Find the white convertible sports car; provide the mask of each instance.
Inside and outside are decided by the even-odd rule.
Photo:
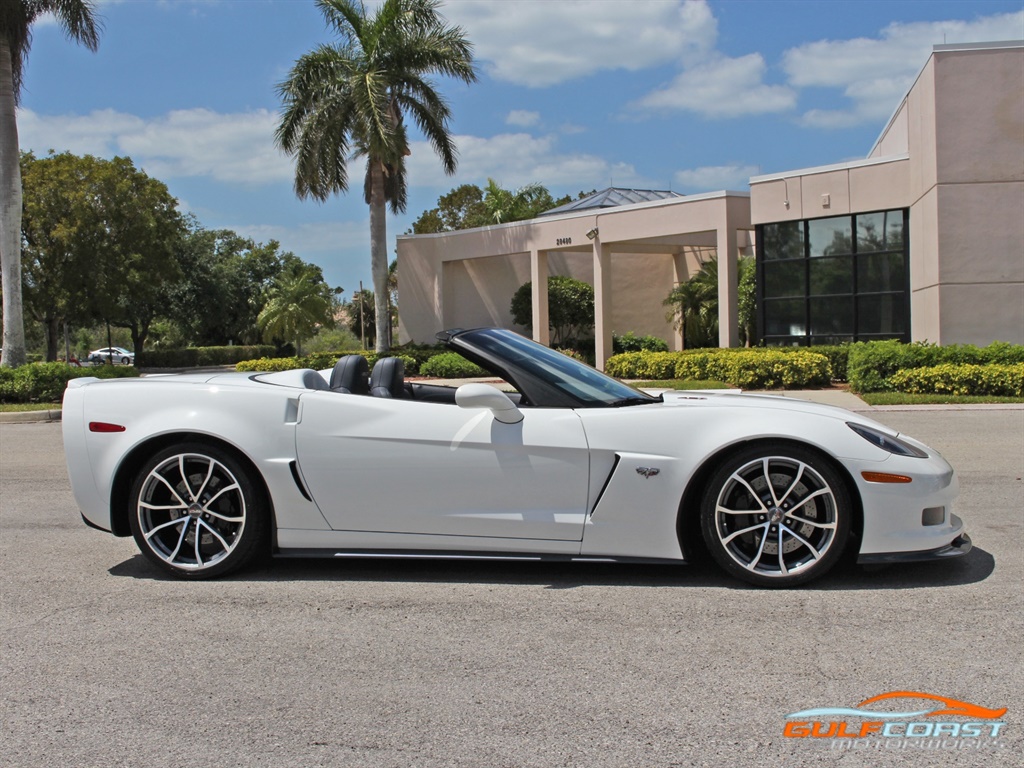
[[[73,490],[86,524],[122,536],[133,535],[144,556],[168,572],[187,579],[220,576],[262,556],[419,557],[683,563],[703,546],[728,573],[759,586],[792,586],[822,575],[850,548],[863,563],[963,556],[972,545],[952,507],[959,486],[953,469],[935,450],[870,420],[840,409],[777,397],[675,392],[653,397],[508,330],[474,329],[438,334],[448,347],[493,373],[515,391],[478,382],[455,387],[405,381],[400,358],[381,358],[368,377],[365,357],[344,356],[332,370],[174,375],[121,380],[73,379],[64,397],[63,436]]]

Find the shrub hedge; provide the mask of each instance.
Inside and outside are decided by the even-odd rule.
[[[332,368],[340,357],[352,354],[362,354],[367,358],[370,369],[379,358],[375,353],[357,350],[352,352],[328,353],[317,353],[303,357],[261,358],[239,362],[236,366],[236,371],[247,372],[273,372],[305,368],[316,370],[322,370]],[[404,362],[406,374],[415,374],[418,369],[418,362],[413,356],[403,354],[397,355],[388,354],[384,357],[400,357]]]
[[[905,344],[897,341],[858,342],[849,347],[849,383],[854,392],[868,392],[891,391],[895,388],[891,378],[899,371],[945,365],[1012,365],[1024,362],[1024,345],[1015,345],[997,341],[983,348],[972,345],[953,345],[942,347],[934,344],[920,343]]]
[[[1024,397],[1024,362],[1009,365],[991,364],[987,365],[946,363],[941,365],[899,370],[887,381],[895,391],[916,394],[983,395],[1018,397]]]
[[[760,348],[756,349],[711,349],[682,352],[636,352],[613,356],[606,364],[606,371],[611,375],[622,378],[652,380],[665,379],[718,380],[743,388],[752,389],[827,385],[830,381],[831,369],[828,357],[806,349],[791,349]]]
[[[650,335],[638,337],[631,331],[620,336],[613,334],[613,353],[618,354],[627,352],[648,351],[668,351],[668,345],[663,339]]]
[[[275,355],[275,347],[271,345],[239,345],[233,346],[192,347],[180,349],[160,350],[145,350],[138,362],[145,367],[162,368],[182,368],[236,364],[240,362],[257,358],[269,358]]]
[[[60,401],[69,379],[91,376],[105,379],[131,377],[137,377],[140,373],[132,366],[113,366],[77,367],[60,362],[32,363],[16,368],[0,368],[0,403],[51,403]]]
[[[459,378],[480,377],[488,375],[486,371],[455,352],[445,352],[435,355],[425,362],[420,368],[420,373],[425,376],[431,376],[441,378]]]

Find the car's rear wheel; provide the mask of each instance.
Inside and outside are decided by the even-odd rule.
[[[853,513],[853,504],[843,480],[830,462],[814,451],[797,446],[782,444],[765,444],[738,452],[729,457],[705,487],[701,508],[701,524],[704,540],[713,558],[731,575],[755,585],[785,587],[801,584],[825,574],[840,559],[848,539]]]
[[[250,469],[230,453],[217,447],[200,443],[188,443],[169,447],[157,453],[146,462],[136,476],[131,493],[131,526],[134,537],[143,554],[160,568],[179,577],[197,579],[219,576],[248,564],[268,547],[269,517],[267,502]]]

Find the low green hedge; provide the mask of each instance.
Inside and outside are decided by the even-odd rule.
[[[681,352],[635,352],[614,356],[607,361],[605,369],[608,374],[622,378],[654,380],[671,379],[719,380],[745,389],[770,389],[784,387],[817,386],[827,385],[830,381],[831,371],[828,357],[805,349],[788,349],[761,348],[757,349],[712,349]]]
[[[894,391],[915,394],[988,395],[995,396],[1024,397],[1024,363],[1005,365],[993,364],[987,365],[947,363],[935,366],[899,370],[889,378],[888,382]]]
[[[137,362],[144,367],[163,368],[183,368],[224,365],[229,365],[256,358],[269,358],[275,355],[275,347],[271,345],[238,345],[236,346],[217,346],[162,350],[145,350]]]
[[[868,392],[891,391],[895,388],[891,380],[898,371],[945,365],[1012,365],[1024,362],[1024,346],[997,342],[981,348],[973,345],[953,345],[942,347],[934,344],[920,343],[905,344],[897,341],[858,342],[849,347],[849,382],[854,392]]]
[[[637,336],[631,331],[620,336],[613,334],[613,352],[617,354],[621,353],[643,351],[668,351],[668,344],[662,339],[653,335]]]
[[[375,362],[380,358],[372,352],[360,351],[336,353],[317,353],[303,357],[261,358],[239,362],[236,366],[236,371],[247,372],[273,372],[306,368],[321,370],[332,368],[340,357],[351,354],[362,354],[367,357],[369,367],[372,368]],[[389,354],[384,357],[400,357],[404,362],[406,374],[416,374],[418,367],[417,360],[413,357],[405,354],[395,355]]]
[[[111,366],[77,367],[60,362],[32,363],[16,368],[0,368],[0,403],[51,403],[60,401],[69,379],[91,376],[104,379],[130,377],[137,377],[140,373],[132,366]]]
[[[445,352],[435,355],[425,362],[420,368],[420,373],[425,376],[430,376],[440,378],[461,378],[482,377],[488,375],[486,371],[455,352]]]

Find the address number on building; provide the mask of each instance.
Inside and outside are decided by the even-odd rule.
[[[556,238],[556,246],[571,245],[572,243],[571,237]]]

